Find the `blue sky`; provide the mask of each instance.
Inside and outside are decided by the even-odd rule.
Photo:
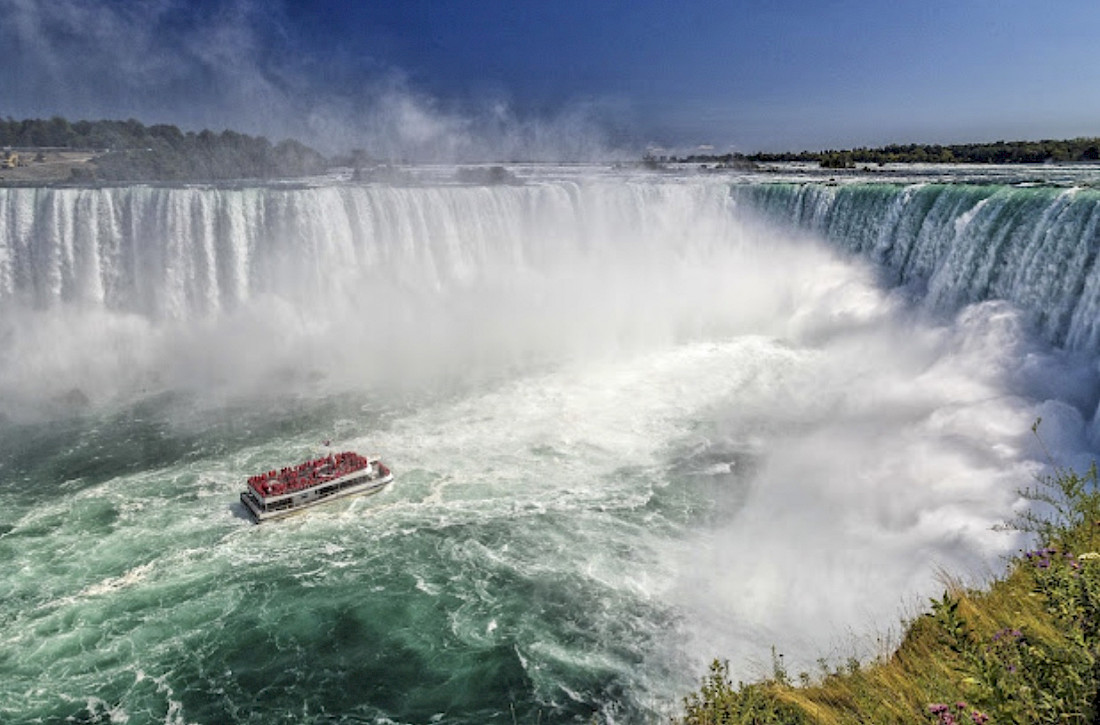
[[[1100,3],[1077,1],[966,0],[909,2],[760,0],[748,1],[403,0],[386,2],[254,0],[0,0],[0,115],[9,116],[125,117],[299,138],[328,149],[358,145],[381,155],[420,157],[598,156],[612,149],[639,150],[651,145],[687,150],[704,143],[719,152],[834,148],[900,142],[958,142],[1100,135]]]

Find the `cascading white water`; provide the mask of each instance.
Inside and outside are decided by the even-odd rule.
[[[794,240],[746,220],[747,192],[717,177],[610,176],[554,170],[518,186],[0,189],[0,553],[13,575],[0,581],[0,638],[16,654],[0,663],[0,720],[142,718],[186,722],[271,721],[324,712],[395,721],[661,720],[714,656],[731,658],[738,676],[751,678],[776,644],[794,668],[866,650],[917,597],[935,594],[940,568],[969,577],[987,574],[1019,541],[992,528],[1023,505],[1016,492],[1043,463],[1028,427],[1041,414],[1049,448],[1070,466],[1089,451],[1084,418],[1098,396],[1095,370],[1030,338],[1018,309],[997,300],[962,307],[952,319],[928,319],[876,283],[874,271],[811,240]],[[381,495],[317,510],[288,525],[252,528],[233,506],[246,475],[309,457],[325,439],[384,455],[398,479]],[[889,247],[881,228],[915,227],[908,205],[883,191],[884,204],[845,233]]]
[[[533,358],[563,359],[594,347],[605,351],[696,335],[760,316],[736,303],[737,289],[707,271],[707,266],[741,253],[743,266],[753,264],[753,255],[742,255],[726,186],[570,181],[514,187],[354,187],[219,189],[177,188],[67,189],[10,189],[0,191],[1,324],[8,332],[0,383],[9,400],[57,397],[77,388],[89,397],[112,397],[111,369],[126,369],[126,382],[148,390],[187,376],[245,379],[284,369],[313,369],[328,377],[351,370],[372,380],[415,377],[426,366],[497,368]]]
[[[961,184],[933,184],[897,185],[858,183],[845,185],[797,184],[743,185],[734,188],[735,196],[749,207],[760,209],[770,217],[818,233],[846,249],[863,254],[893,271],[901,283],[926,283],[929,303],[951,312],[963,304],[989,299],[1006,299],[1028,312],[1049,342],[1095,353],[1100,351],[1100,265],[1096,264],[1100,243],[1100,192],[1093,189]]]
[[[263,293],[294,296],[299,303],[338,284],[343,293],[366,272],[436,290],[471,284],[504,268],[540,270],[570,262],[570,255],[616,253],[615,244],[631,243],[637,255],[652,254],[657,239],[664,245],[699,227],[699,213],[711,216],[726,201],[722,185],[703,186],[602,184],[581,189],[574,183],[517,187],[447,187],[425,188],[353,187],[218,189],[194,188],[0,189],[0,301],[47,308],[65,304],[102,307],[158,319],[188,319],[221,314]]]

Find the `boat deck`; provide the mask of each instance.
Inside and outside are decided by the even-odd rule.
[[[349,496],[376,492],[393,480],[393,475],[377,456],[365,457],[355,452],[347,451],[304,462],[296,466],[274,470],[248,478],[248,488],[240,494],[240,499],[256,523],[284,517],[323,502]]]

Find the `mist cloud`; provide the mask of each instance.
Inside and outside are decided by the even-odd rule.
[[[265,105],[284,105],[288,96],[261,62],[255,12],[247,2],[226,3],[208,15],[198,16],[177,0],[132,4],[62,0],[46,3],[29,0],[0,0],[0,8],[11,21],[3,26],[3,64],[12,70],[5,93],[9,112],[20,111],[26,115],[115,118],[138,115],[152,121],[176,120],[183,125],[202,125],[232,118],[262,98]],[[260,106],[251,113],[257,118],[266,110]]]
[[[374,57],[347,58],[334,51],[331,58],[311,57],[301,49],[280,7],[243,0],[226,0],[201,9],[180,0],[159,0],[139,4],[70,0],[0,0],[0,13],[8,20],[0,29],[0,64],[8,70],[0,86],[1,112],[13,117],[136,118],[147,123],[172,123],[192,130],[229,128],[279,139],[291,136],[331,154],[359,147],[380,160],[459,162],[483,160],[593,160],[617,156],[607,119],[624,109],[610,99],[585,99],[535,115],[518,112],[505,92],[483,99],[441,99],[417,87],[403,70]]]

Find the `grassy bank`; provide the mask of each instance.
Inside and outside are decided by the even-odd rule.
[[[1038,546],[1013,558],[1004,576],[981,592],[950,583],[941,598],[931,601],[931,611],[910,623],[900,647],[891,657],[861,666],[857,662],[814,679],[805,674],[793,678],[778,665],[770,679],[753,684],[731,683],[725,663],[716,660],[698,691],[685,698],[682,717],[675,721],[686,724],[733,723],[912,723],[945,725],[977,723],[1100,723],[1100,660],[1100,496],[1095,465],[1086,475],[1059,469],[1027,493],[1035,504],[1031,513],[1012,524],[1034,534]]]

